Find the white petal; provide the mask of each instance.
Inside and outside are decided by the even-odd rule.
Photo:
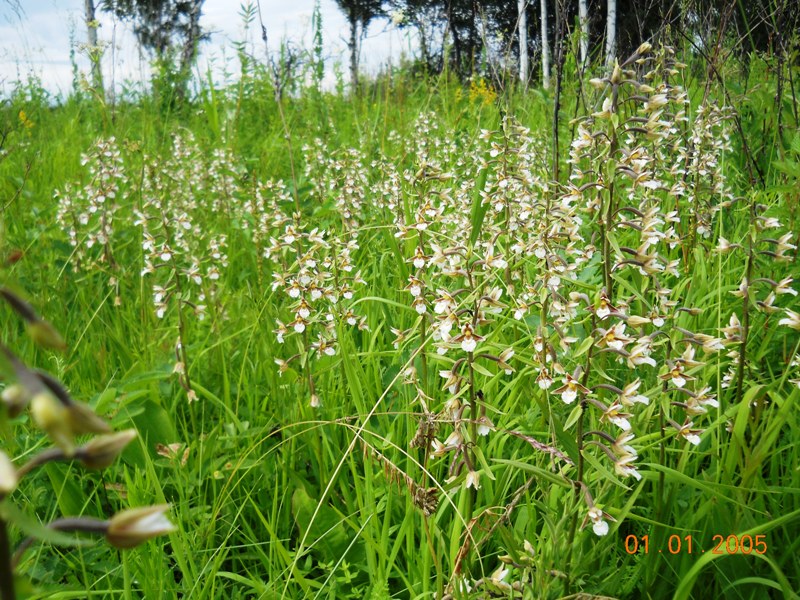
[[[609,528],[608,523],[603,520],[598,520],[593,525],[593,530],[595,534],[602,537],[608,534]]]

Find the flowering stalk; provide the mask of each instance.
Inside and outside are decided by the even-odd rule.
[[[659,463],[662,467],[666,467],[666,416],[664,406],[664,402],[660,400],[659,405]],[[656,514],[661,517],[664,503],[665,481],[665,473],[662,469],[659,473],[657,492],[657,509]],[[662,396],[668,399],[668,383],[665,379],[662,383]],[[667,346],[666,360],[669,361],[671,357],[671,344],[668,339]]]
[[[749,206],[749,215],[747,241],[747,249],[744,282],[744,287],[742,298],[741,338],[739,350],[736,395],[736,403],[740,404],[744,391],[744,380],[746,361],[746,350],[750,327],[750,292],[749,287],[753,279],[754,245],[754,230],[756,218],[755,196],[752,196]]]
[[[192,387],[189,372],[189,365],[188,356],[186,348],[186,325],[184,315],[184,297],[174,253],[171,258],[172,272],[172,280],[175,290],[175,295],[177,299],[178,327],[178,341],[176,347],[176,351],[179,359],[175,369],[179,376],[179,381],[186,392],[189,402],[196,400],[197,396]],[[162,226],[169,246],[170,238],[168,225],[164,219]]]
[[[283,344],[288,336],[299,336],[299,351],[287,359],[275,359],[280,374],[288,370],[291,362],[297,358],[304,373],[312,408],[318,408],[321,403],[312,369],[311,357],[335,356],[337,349],[336,328],[338,323],[367,330],[366,320],[355,313],[353,306],[355,287],[365,283],[359,272],[352,273],[354,269],[352,254],[359,247],[354,233],[346,241],[316,228],[305,231],[299,214],[295,214],[292,219],[280,219],[284,230],[272,239],[264,255],[275,263],[272,290],[282,289],[291,301],[289,308],[294,318],[287,324],[278,319],[274,332],[279,343]],[[311,342],[311,333],[316,333],[317,341]]]
[[[477,462],[475,451],[478,439],[478,413],[474,363],[475,357],[473,343],[466,346],[468,339],[462,340],[462,349],[468,349],[466,362],[469,376],[469,409],[470,413],[469,426],[469,436],[470,444],[464,454],[465,465],[468,469],[466,494],[468,494],[464,519],[468,524],[472,521],[475,499],[477,492],[478,484],[470,486],[470,481],[474,473],[479,472],[475,466]],[[478,326],[479,306],[481,290],[475,290],[475,283],[473,275],[473,270],[475,263],[467,268],[467,278],[471,294],[474,299],[469,312],[471,316],[471,325],[469,331],[477,331]]]
[[[581,412],[578,421],[576,437],[578,452],[577,482],[583,486],[584,474],[584,458],[583,453],[585,418],[588,406],[586,394],[582,394],[580,400]],[[593,342],[588,350],[583,374],[581,380],[581,386],[585,389],[587,389],[591,369],[595,343]],[[591,320],[591,326],[593,332],[596,327],[596,314],[592,311]]]
[[[220,190],[232,187],[230,174],[221,165],[218,156],[205,166],[204,156],[192,137],[175,139],[171,157],[162,162],[156,162],[145,174],[142,187],[142,207],[134,211],[136,219],[135,224],[142,228],[142,248],[144,252],[144,266],[141,272],[142,276],[151,276],[156,280],[152,286],[155,314],[158,319],[165,318],[173,300],[177,313],[176,363],[174,369],[190,403],[198,399],[191,383],[187,350],[188,336],[187,312],[191,312],[199,322],[205,319],[207,298],[215,299],[216,285],[228,263],[226,235],[218,235],[201,222],[208,221],[208,212],[227,222],[227,204]],[[221,194],[223,199],[216,197],[207,207],[199,200],[207,190]]]
[[[58,202],[57,221],[67,233],[70,245],[75,249],[72,256],[75,271],[101,270],[107,273],[110,285],[115,289],[115,307],[121,304],[119,293],[119,266],[114,257],[113,246],[115,236],[114,216],[120,207],[118,199],[128,180],[125,174],[125,165],[115,138],[98,139],[89,152],[81,156],[81,165],[86,167],[90,181],[81,188],[68,183],[64,190],[55,192]]]

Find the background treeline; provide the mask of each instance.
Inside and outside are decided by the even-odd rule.
[[[697,55],[712,52],[716,44],[724,39],[729,50],[747,66],[752,52],[789,56],[800,13],[800,2],[794,0],[506,0],[336,0],[350,24],[349,47],[349,67],[351,83],[357,83],[360,44],[369,26],[391,25],[414,31],[419,48],[418,66],[430,73],[440,73],[447,67],[464,78],[476,74],[493,77],[498,83],[517,73],[523,81],[541,79],[547,88],[551,69],[558,69],[565,56],[564,45],[571,45],[582,66],[589,62],[610,64],[616,56],[629,56],[643,40],[687,48]],[[84,0],[89,45],[97,46],[97,11],[104,11],[130,23],[142,47],[162,66],[168,63],[178,80],[187,81],[200,44],[209,38],[202,22],[203,0]],[[102,52],[95,52],[95,83],[99,83]],[[252,14],[256,7],[252,2],[243,4],[243,15]],[[314,18],[321,18],[318,6]]]

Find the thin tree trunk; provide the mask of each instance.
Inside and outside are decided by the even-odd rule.
[[[457,74],[461,75],[462,59],[462,52],[461,41],[458,34],[457,28],[454,26],[452,16],[452,9],[449,2],[448,4],[447,13],[448,29],[453,39],[453,46],[455,70]]]
[[[477,38],[478,38],[476,25],[477,17],[475,0],[472,1],[471,8],[471,15],[468,39],[469,47],[468,52],[469,68],[468,66],[470,76],[474,75],[476,58]]]
[[[350,52],[350,65],[351,85],[354,94],[356,92],[358,85],[358,38],[357,33],[358,23],[355,12],[355,8],[351,7],[349,16],[350,26],[350,39],[348,45]]]
[[[589,25],[588,0],[579,0],[579,7],[580,43],[580,69],[582,73],[585,69],[588,61],[589,37],[590,33]]]
[[[564,26],[564,9],[563,4],[564,0],[555,0],[556,11],[555,12],[556,20],[554,46],[554,55],[556,75],[556,81],[554,101],[552,127],[553,149],[553,181],[559,181],[559,124],[560,102],[562,83],[564,53],[563,48]]]
[[[616,34],[617,6],[616,0],[607,0],[607,20],[606,43],[606,64],[608,68],[612,68],[616,59],[617,50],[616,45]]]
[[[432,67],[432,63],[429,50],[427,34],[425,28],[424,20],[420,20],[417,27],[420,43],[420,50],[423,62],[427,73]]]
[[[529,61],[528,51],[527,24],[526,12],[527,0],[518,0],[518,16],[519,48],[520,74],[520,81],[523,88],[526,88],[528,83]]]
[[[201,35],[201,31],[199,23],[201,15],[201,10],[204,0],[194,0],[189,13],[189,25],[187,31],[187,36],[184,42],[181,54],[180,66],[181,86],[179,92],[181,95],[185,95],[191,68],[197,55],[197,50]]]
[[[777,58],[777,86],[775,99],[776,101],[778,142],[777,146],[779,158],[783,159],[784,149],[783,141],[784,139],[784,129],[782,113],[784,103],[783,99],[784,93],[784,63],[787,53],[784,43],[782,32],[783,28],[784,5],[782,2],[774,17],[776,25],[774,33]]]
[[[102,53],[98,43],[97,29],[99,24],[96,19],[95,5],[94,0],[85,0],[84,4],[85,16],[85,20],[87,28],[87,38],[89,49],[89,57],[91,61],[91,68],[92,82],[93,86],[97,92],[102,95],[104,91],[101,66],[101,59]]]
[[[550,51],[548,37],[547,10],[547,0],[540,0],[541,16],[541,42],[542,64],[542,79],[544,89],[549,89],[550,85]]]

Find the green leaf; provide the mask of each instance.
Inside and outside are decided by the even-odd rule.
[[[686,600],[696,596],[692,594],[692,590],[699,575],[703,568],[713,561],[735,556],[727,553],[717,554],[708,552],[701,555],[695,564],[687,572],[683,574],[673,597],[676,600]],[[748,556],[752,560],[760,559],[766,562],[772,569],[776,577],[778,584],[783,590],[784,598],[797,599],[798,595],[792,591],[792,585],[786,576],[775,561],[767,555],[753,553]],[[764,597],[768,596],[765,590]],[[740,534],[744,536],[747,532]]]
[[[100,394],[93,406],[95,413],[101,416],[104,416],[110,412],[112,404],[116,398],[117,393],[117,389],[113,387],[109,387]]]
[[[550,483],[567,488],[573,488],[572,484],[567,479],[540,467],[517,460],[499,459],[493,459],[492,462],[506,465],[514,469],[531,473],[538,476],[539,479],[550,482]]]
[[[490,371],[485,367],[477,362],[472,362],[472,368],[477,372],[487,377],[492,378],[495,374]]]
[[[217,571],[216,576],[234,581],[243,585],[250,589],[255,593],[262,595],[268,593],[269,589],[263,582],[253,578],[249,578],[239,574],[226,571]]]
[[[616,235],[610,232],[606,232],[606,237],[610,244],[614,250],[615,256],[619,257],[620,256],[624,256],[620,248]]]
[[[577,403],[570,413],[564,426],[564,430],[569,430],[578,420],[581,415],[582,411],[581,404]]]
[[[588,351],[590,347],[594,344],[594,338],[590,336],[584,339],[580,344],[574,355],[575,360],[580,357]]]
[[[488,169],[482,169],[478,175],[473,192],[473,199],[471,219],[471,223],[470,246],[474,245],[479,236],[483,221],[487,212],[490,207],[489,203],[482,203],[483,198],[481,194],[485,186],[488,173]]]
[[[573,435],[566,432],[565,429],[571,426],[580,414],[580,404],[578,404],[572,412],[567,422],[567,427],[562,428],[560,420],[554,416],[552,420],[556,438],[561,448],[574,463],[577,464],[579,455],[579,451],[577,443]],[[573,418],[575,416],[574,421],[570,422]]]
[[[742,400],[736,409],[736,415],[732,429],[731,438],[726,458],[726,467],[729,472],[737,471],[737,462],[747,463],[750,453],[746,439],[746,431],[750,416],[750,408],[755,398],[764,391],[765,386],[759,385],[754,385],[744,393]]]
[[[149,400],[142,403],[138,408],[138,412],[133,411],[125,413],[130,419],[139,434],[140,444],[129,444],[125,452],[126,461],[140,468],[144,466],[145,460],[144,448],[149,453],[151,458],[156,458],[155,446],[159,443],[167,445],[175,442],[181,439],[177,434],[171,418],[165,409]]]
[[[587,463],[588,463],[605,479],[626,490],[630,490],[630,487],[621,482],[617,476],[609,470],[596,458],[589,452],[585,450],[581,453]]]
[[[724,501],[729,502],[749,511],[751,508],[747,503],[731,498],[725,495],[725,489],[721,486],[704,482],[696,478],[657,463],[641,463],[642,466],[646,466],[650,471],[660,471],[665,473],[666,480],[670,482],[674,482],[698,489],[704,492],[707,496],[712,497],[719,501]],[[649,473],[643,472],[643,476],[648,477]]]
[[[85,496],[74,475],[75,469],[68,464],[63,464],[49,463],[42,467],[50,482],[50,486],[57,500],[59,508],[63,514],[67,515],[80,514],[85,506]]]
[[[495,476],[491,471],[487,462],[485,456],[483,452],[478,446],[474,446],[473,450],[476,458],[481,467],[482,474],[486,475],[490,480],[495,480]]]

